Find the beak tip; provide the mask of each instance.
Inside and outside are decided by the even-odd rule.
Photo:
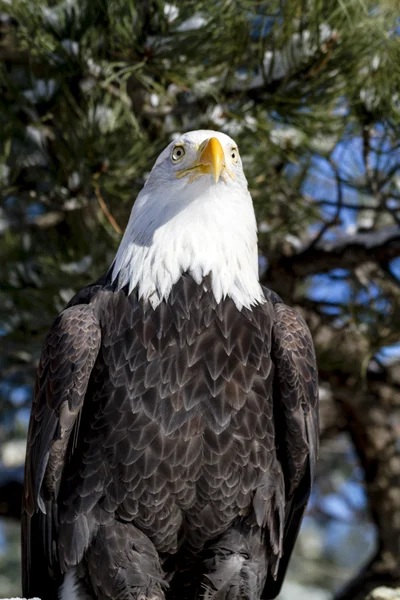
[[[224,162],[224,152],[220,142],[217,138],[213,137],[206,141],[206,145],[203,149],[200,157],[202,164],[210,165],[214,178],[215,183],[217,184],[219,180],[223,166]]]

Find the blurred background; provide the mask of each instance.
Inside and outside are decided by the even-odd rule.
[[[363,600],[369,590],[381,584],[400,585],[400,40],[399,3],[386,0],[170,0],[0,0],[0,597],[20,594],[19,553],[19,517],[25,441],[36,366],[46,330],[76,290],[98,278],[112,261],[133,202],[160,150],[179,132],[201,128],[224,130],[238,142],[258,216],[261,280],[302,312],[314,335],[320,370],[322,443],[317,481],[283,591],[281,600]]]

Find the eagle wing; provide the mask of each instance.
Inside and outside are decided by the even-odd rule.
[[[78,435],[80,415],[91,372],[99,350],[101,338],[100,326],[94,313],[92,304],[72,306],[63,311],[55,321],[44,344],[39,364],[28,434],[23,503],[22,528],[22,551],[23,591],[25,597],[36,596],[36,582],[41,581],[40,589],[44,589],[43,580],[48,581],[49,597],[57,597],[57,590],[51,591],[57,572],[56,540],[57,530],[57,497],[63,469],[69,455],[72,451]],[[51,565],[54,570],[50,578],[47,565]]]
[[[278,302],[275,306],[276,317],[273,328],[271,356],[275,366],[274,397],[274,410],[276,445],[278,456],[284,474],[286,503],[283,536],[281,549],[282,555],[278,563],[271,563],[262,598],[269,599],[275,598],[279,593],[307,504],[315,471],[319,441],[318,392],[317,366],[312,338],[306,323],[296,311]]]

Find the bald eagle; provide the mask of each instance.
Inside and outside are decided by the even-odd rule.
[[[38,596],[43,600],[160,600],[164,599],[251,600],[274,598],[278,594],[310,493],[318,446],[317,371],[312,339],[304,320],[273,292],[259,285],[256,219],[236,143],[225,134],[204,130],[187,133],[174,140],[160,155],[134,205],[125,234],[109,271],[96,282],[77,293],[52,325],[41,354],[28,434],[23,507],[23,590],[26,597]]]

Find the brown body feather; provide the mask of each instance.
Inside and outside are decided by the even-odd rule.
[[[304,321],[275,295],[265,289],[266,303],[240,312],[229,298],[217,304],[206,280],[199,286],[186,274],[175,285],[167,302],[163,301],[155,309],[122,290],[116,291],[104,280],[80,292],[54,323],[42,352],[29,431],[26,467],[23,525],[23,595],[52,599],[67,570],[74,567],[90,597],[120,599],[182,597],[187,586],[187,598],[273,598],[279,592],[309,494],[318,447],[317,374],[312,340]]]

